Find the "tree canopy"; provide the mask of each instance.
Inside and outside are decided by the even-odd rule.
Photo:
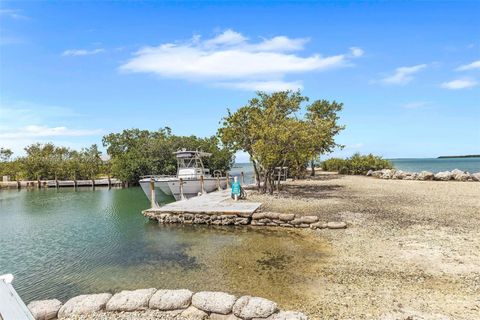
[[[212,153],[211,157],[203,159],[204,165],[211,170],[220,170],[224,171],[228,170],[233,164],[234,159],[232,151],[223,147],[216,136],[201,138],[194,136],[177,136],[172,134],[171,129],[167,127],[156,131],[152,131],[136,129],[125,130],[120,133],[114,133],[107,135],[103,138],[103,145],[107,148],[107,152],[110,157],[111,172],[116,177],[123,181],[136,182],[142,175],[159,174],[165,174],[170,175],[176,173],[176,159],[173,153],[178,150],[184,148],[191,150],[199,150]]]
[[[262,186],[263,191],[273,192],[275,180],[275,170],[279,167],[288,167],[291,175],[298,177],[304,175],[308,162],[323,153],[330,152],[335,147],[339,146],[335,141],[335,137],[344,127],[338,124],[338,113],[344,107],[342,103],[317,100],[310,104],[306,104],[309,99],[298,92],[283,91],[270,94],[260,92],[244,106],[232,113],[229,109],[227,116],[223,118],[222,126],[217,132],[223,144],[234,151],[242,150],[248,153],[253,164],[258,186]]]

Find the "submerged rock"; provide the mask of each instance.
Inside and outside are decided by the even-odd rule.
[[[243,296],[239,298],[233,307],[233,313],[238,317],[245,319],[260,318],[264,318],[268,317],[278,310],[277,304],[274,302],[264,298],[247,296]]]
[[[36,320],[47,320],[57,318],[57,314],[62,305],[60,301],[56,299],[49,299],[51,300],[46,300],[34,301],[28,304],[28,308]]]
[[[78,315],[91,313],[99,311],[104,310],[107,303],[112,296],[110,293],[101,293],[99,294],[81,295],[70,299],[61,307],[58,313],[58,318],[63,318],[72,315]]]
[[[159,290],[150,298],[149,307],[153,309],[165,310],[169,310],[182,309],[186,308],[190,305],[193,293],[189,290],[185,289],[179,289],[177,290]]]
[[[153,294],[154,294],[157,289],[151,288],[149,289],[140,289],[131,291],[127,290],[122,291],[116,294],[110,299],[106,305],[106,311],[129,311],[144,310],[149,307],[149,301]]]
[[[217,313],[222,314],[227,314],[231,313],[234,303],[235,305],[236,298],[235,296],[222,292],[218,292],[202,291],[204,292],[199,292],[193,295],[192,300],[192,305],[197,308],[204,311]]]

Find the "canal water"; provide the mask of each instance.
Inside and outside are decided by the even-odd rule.
[[[253,294],[273,299],[287,306],[306,298],[302,285],[307,285],[318,270],[325,251],[318,239],[307,236],[305,232],[247,227],[224,227],[181,225],[162,226],[143,217],[140,211],[148,207],[148,202],[140,188],[116,189],[78,189],[65,188],[58,190],[12,190],[0,191],[0,274],[11,273],[15,276],[14,285],[21,297],[27,302],[38,299],[57,298],[64,300],[79,294],[118,291],[122,289],[149,288],[187,288],[193,290],[221,290],[239,294]]]

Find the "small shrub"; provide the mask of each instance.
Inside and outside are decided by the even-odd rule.
[[[364,175],[370,170],[392,169],[393,167],[392,163],[388,160],[384,159],[379,156],[375,156],[371,154],[363,155],[357,153],[349,158],[344,159],[338,158],[333,158],[326,160],[322,162],[322,169],[325,171],[336,171],[342,174],[360,175]]]

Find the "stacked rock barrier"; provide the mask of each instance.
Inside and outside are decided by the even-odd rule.
[[[151,220],[155,220],[162,224],[176,223],[189,224],[197,224],[227,226],[229,225],[242,226],[248,225],[255,226],[264,226],[279,227],[300,228],[323,229],[343,229],[347,227],[346,222],[327,222],[319,221],[319,217],[315,216],[304,216],[293,214],[270,212],[256,212],[251,215],[242,213],[234,214],[231,213],[227,214],[193,213],[159,213],[154,210],[146,210],[142,213]]]
[[[127,290],[115,294],[105,293],[75,296],[63,304],[58,299],[35,301],[30,303],[28,307],[36,320],[62,319],[95,313],[115,312],[132,312],[145,311],[149,309],[162,311],[176,315],[178,319],[215,319],[219,320],[224,319],[233,320],[250,319],[287,320],[308,320],[307,316],[299,312],[279,310],[277,303],[261,297],[243,296],[237,297],[229,293],[205,291],[195,293],[187,289],[167,290],[148,288],[150,289]]]
[[[451,171],[446,171],[434,173],[428,171],[414,172],[408,172],[400,170],[390,169],[382,169],[384,170],[371,171],[373,170],[368,171],[366,175],[371,176],[376,178],[387,179],[410,180],[419,180],[426,181],[430,180],[441,181],[448,181],[452,180],[465,182],[468,181],[473,181],[480,182],[480,172],[475,173],[471,173],[455,169]]]

